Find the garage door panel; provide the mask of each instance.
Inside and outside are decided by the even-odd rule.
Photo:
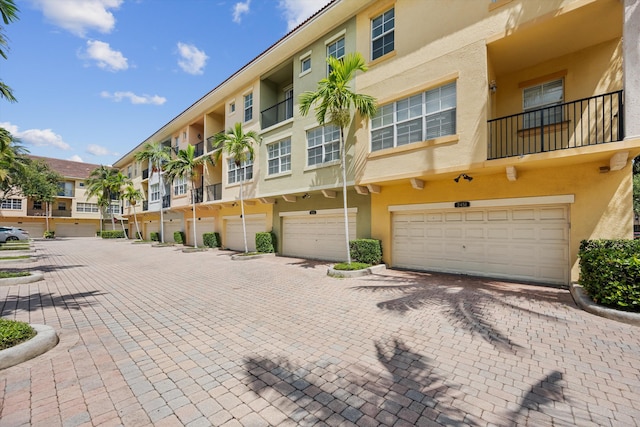
[[[226,220],[225,237],[225,246],[226,248],[238,251],[244,251],[244,235],[242,219],[238,218],[239,219],[230,219]],[[246,235],[247,243],[247,247],[249,251],[256,251],[255,238],[256,233],[266,231],[266,223],[264,218],[245,218]]]
[[[333,261],[344,261],[346,257],[344,219],[343,215],[316,215],[314,216],[292,216],[283,218],[283,235],[282,250],[284,255],[313,259],[319,259]],[[355,239],[356,233],[356,217],[352,214],[348,218],[350,240]],[[399,234],[402,239],[411,239],[411,230],[406,217],[403,222],[405,233],[399,226]]]
[[[94,237],[96,234],[96,225],[92,224],[55,224],[55,231],[56,237]]]
[[[476,209],[472,211],[457,210],[432,212],[402,212],[392,215],[392,232],[393,236],[392,261],[393,266],[417,269],[463,273],[566,284],[569,276],[569,230],[568,226],[569,210],[567,206],[545,206]],[[427,221],[407,221],[407,217],[413,219],[423,216]],[[422,242],[421,246],[412,240],[416,235]]]

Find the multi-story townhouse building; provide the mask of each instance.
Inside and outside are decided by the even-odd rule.
[[[633,237],[631,160],[640,153],[640,14],[635,0],[555,0],[532,2],[524,0],[446,1],[335,0],[158,130],[114,165],[131,169],[134,155],[147,142],[161,141],[179,147],[194,143],[204,156],[212,152],[210,137],[240,122],[246,130],[257,130],[263,138],[253,162],[239,167],[225,156],[217,165],[203,167],[196,208],[198,232],[219,231],[225,247],[242,250],[238,183],[243,179],[250,244],[255,231],[272,231],[278,236],[278,251],[284,255],[344,261],[342,198],[337,131],[331,124],[320,128],[313,115],[300,116],[298,98],[303,91],[313,90],[328,71],[325,58],[358,51],[366,58],[369,70],[356,76],[352,88],[377,98],[380,111],[369,122],[356,118],[348,129],[347,172],[350,237],[381,239],[386,263],[393,267],[461,273],[560,284],[578,279],[577,253],[581,239]],[[164,225],[192,233],[190,197],[182,182],[172,182]],[[143,173],[135,179],[150,200],[159,198],[154,179]],[[149,203],[143,217],[146,235],[158,228],[159,214]]]
[[[85,181],[98,165],[38,156],[28,156],[35,160],[44,161],[56,172],[64,178],[58,185],[59,189],[56,199],[47,207],[46,203],[22,196],[9,198],[3,202],[0,208],[0,224],[4,226],[12,226],[19,227],[29,232],[31,237],[42,237],[46,229],[48,220],[49,230],[54,230],[57,237],[84,237],[95,236],[100,227],[100,216],[96,198],[87,198]],[[120,214],[120,207],[118,201],[114,201],[112,208],[115,213]]]

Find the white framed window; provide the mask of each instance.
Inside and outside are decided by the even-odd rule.
[[[564,90],[563,79],[559,79],[528,87],[523,89],[523,112],[530,112],[524,115],[523,120],[523,128],[526,129],[543,125],[559,123],[563,121],[563,114],[561,105],[564,100]]]
[[[327,57],[334,57],[337,59],[342,59],[345,55],[345,38],[341,37],[335,41],[327,44]],[[327,65],[327,74],[330,74],[331,70],[331,66]]]
[[[254,94],[250,93],[244,96],[244,122],[248,122],[248,121],[252,120],[253,116],[253,95]]]
[[[436,138],[442,136],[456,134],[456,83],[452,82],[443,86],[402,99],[390,104],[380,106],[376,115],[371,121],[371,150],[376,151]]]
[[[235,102],[231,102],[229,105],[229,113],[234,113],[236,111],[236,107]]]
[[[173,182],[173,185],[174,195],[183,195],[187,193],[187,179],[183,176],[179,177],[176,177]]]
[[[108,206],[106,208],[106,212],[112,214],[119,214],[120,212],[120,206],[118,202],[113,202]]]
[[[156,184],[151,184],[150,187],[150,201],[156,201],[160,200],[160,186],[157,182]]]
[[[132,167],[130,164],[127,168],[127,176],[130,180],[132,177]]]
[[[233,158],[229,158],[228,161],[228,184],[240,183],[238,182],[243,181],[251,180],[253,177],[253,161],[251,160],[243,162],[238,166]]]
[[[315,128],[307,131],[307,165],[312,166],[339,160],[340,156],[340,128],[334,125],[326,125],[321,127]]]
[[[305,73],[310,72],[311,68],[311,57],[309,56],[305,56],[307,57],[302,58],[300,62],[300,65],[301,73]]]
[[[9,198],[11,199],[7,199],[3,200],[0,206],[1,209],[16,210],[21,210],[22,208],[22,199],[14,198]]]
[[[97,213],[99,210],[98,205],[95,203],[88,203],[78,202],[76,208],[77,212],[93,213]]]
[[[268,159],[268,174],[272,175],[290,171],[291,169],[291,139],[289,138],[267,145]]]
[[[372,19],[371,24],[371,33],[372,47],[371,45],[372,61],[394,50],[395,38],[394,32],[395,24],[395,19],[394,8],[392,8]]]
[[[58,191],[57,195],[59,196],[68,197],[73,197],[74,193],[73,189],[74,187],[74,183],[72,182],[59,182],[58,185]]]

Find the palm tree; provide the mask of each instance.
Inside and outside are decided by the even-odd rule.
[[[120,206],[123,206],[123,199],[122,194],[123,188],[127,186],[132,184],[131,180],[119,170],[116,174],[112,175],[110,180],[111,188],[111,195],[116,196],[117,194]],[[123,222],[122,215],[120,219],[122,230],[126,233]],[[112,220],[113,222],[114,214],[112,210]]]
[[[18,9],[15,5],[14,0],[0,0],[0,15],[5,26],[18,19],[17,15]],[[0,80],[0,97],[4,98],[10,102],[17,102],[10,87]],[[4,27],[0,26],[0,55],[7,60],[7,55],[5,49],[8,45],[7,39],[4,33]]]
[[[347,200],[346,159],[346,144],[344,132],[351,122],[351,108],[354,108],[361,118],[366,119],[375,115],[377,108],[376,99],[369,95],[354,93],[349,86],[357,71],[366,71],[367,67],[361,54],[356,52],[347,55],[343,58],[328,57],[327,62],[331,71],[328,76],[319,81],[315,92],[308,91],[300,94],[300,112],[304,117],[308,114],[312,106],[316,105],[315,111],[317,120],[320,125],[332,124],[340,128],[340,151],[343,191],[343,201],[347,262],[351,264],[351,258],[349,246],[349,234]]]
[[[139,228],[136,212],[136,206],[138,201],[143,200],[143,195],[141,191],[136,189],[132,184],[128,184],[124,190],[122,195],[124,200],[128,201],[131,206],[133,207],[134,219],[137,233],[136,236],[139,240],[141,238],[141,234]]]
[[[214,155],[218,160],[222,152],[226,153],[229,158],[232,158],[237,167],[241,168],[242,164],[253,160],[254,156],[254,149],[252,145],[261,143],[261,137],[254,131],[243,132],[242,123],[236,123],[233,128],[229,129],[226,133],[219,133],[214,136],[214,149],[216,149]],[[243,183],[245,176],[244,171],[242,175],[239,179],[240,183],[240,194],[241,214],[243,229],[245,252],[248,253],[243,197]]]
[[[86,182],[87,186],[87,199],[94,197],[98,197],[98,204],[101,208],[106,206],[110,212],[112,196],[117,190],[114,183],[119,172],[115,169],[102,165],[90,172],[90,175]],[[115,229],[115,221],[112,213],[112,229]],[[103,229],[102,222],[102,208],[101,211],[101,233]]]
[[[164,243],[163,205],[164,193],[164,179],[162,170],[164,163],[170,161],[170,148],[157,141],[156,143],[146,143],[144,146],[142,151],[138,152],[134,156],[136,161],[148,161],[150,167],[156,169],[159,175],[160,203],[160,235],[161,243]]]
[[[176,178],[184,178],[189,180],[191,184],[191,195],[193,222],[193,237],[194,247],[197,248],[196,215],[196,182],[200,175],[198,170],[199,166],[203,165],[211,158],[206,156],[196,159],[194,146],[190,144],[184,149],[180,149],[177,154],[176,158],[172,159],[166,166],[166,170],[168,177],[172,180]]]

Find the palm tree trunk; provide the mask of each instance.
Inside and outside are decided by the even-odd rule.
[[[245,253],[248,253],[247,237],[245,219],[244,209],[243,198],[243,182],[241,179],[240,184],[240,190],[241,212],[241,216],[243,228],[244,245],[245,249]]]
[[[49,231],[49,218],[50,206],[50,202],[46,202],[46,209],[45,213],[46,225],[46,230]]]
[[[195,186],[193,181],[193,179],[191,183],[192,185],[192,205],[193,233],[193,239],[194,248],[198,248],[197,243],[196,221],[195,190]]]
[[[344,130],[341,126],[340,131],[340,146],[341,164],[343,187],[343,207],[344,215],[345,235],[345,239],[347,259],[347,263],[351,265],[351,260],[349,242],[349,232],[348,215],[347,192],[346,169],[346,149],[344,141]]]
[[[163,213],[164,185],[164,181],[162,176],[161,165],[159,160],[157,163],[158,167],[160,196],[161,196],[160,201],[160,232],[161,236],[160,237],[161,243],[165,243]]]
[[[133,205],[133,207],[134,219],[137,233],[136,235],[136,239],[141,239],[140,231],[139,229],[136,212],[135,205]]]

